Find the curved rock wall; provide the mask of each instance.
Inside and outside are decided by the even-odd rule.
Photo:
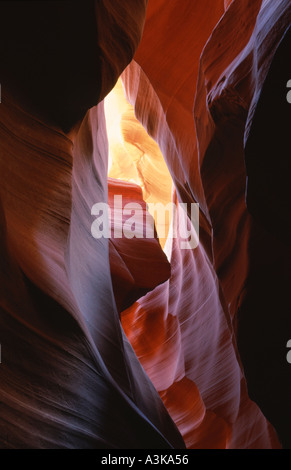
[[[235,336],[238,332],[239,344],[252,395],[269,418],[276,424],[282,440],[288,445],[287,417],[283,410],[288,408],[289,373],[283,350],[287,340],[286,333],[290,328],[283,305],[288,305],[286,296],[288,253],[276,240],[276,251],[266,260],[262,253],[268,246],[274,246],[274,241],[251,216],[246,205],[246,171],[244,155],[244,140],[252,121],[254,110],[276,49],[290,22],[290,2],[282,2],[272,6],[267,2],[232,1],[223,15],[216,2],[218,10],[207,11],[207,3],[203,6],[204,17],[198,4],[188,10],[187,21],[183,9],[175,9],[167,16],[164,27],[158,20],[157,4],[149,4],[144,34],[134,61],[125,71],[122,76],[129,100],[134,104],[136,114],[148,131],[159,143],[173,178],[180,201],[199,202],[201,211],[200,246],[192,255],[179,253],[178,242],[172,246],[172,275],[167,284],[157,288],[124,313],[125,330],[130,338],[141,361],[179,427],[188,446],[198,446],[199,430],[203,435],[203,421],[193,424],[194,437],[191,442],[189,424],[186,417],[193,413],[173,395],[172,402],[166,394],[186,382],[190,395],[193,385],[197,387],[204,406],[214,414],[218,403],[217,420],[224,418],[221,435],[228,436],[217,445],[233,447],[269,446],[268,425],[256,406],[248,398]],[[163,330],[164,346],[150,352],[144,339],[145,330],[149,335],[156,317],[160,318],[159,339]],[[205,42],[202,34],[196,35],[195,19],[202,28],[204,18],[210,28],[217,23]],[[254,435],[248,435],[249,442],[244,441],[241,422],[245,420],[253,425]],[[267,280],[261,273],[269,264],[279,278],[275,283],[274,275]],[[230,390],[236,398],[232,405],[226,382],[219,383],[221,377],[228,377]],[[262,301],[264,281],[269,288],[268,302]],[[267,323],[265,335],[260,333],[265,314]],[[277,304],[281,313],[271,321]],[[202,40],[195,59],[197,37]],[[274,328],[278,331],[275,342],[271,340]],[[285,95],[281,93],[281,103],[286,103]],[[228,403],[226,416],[222,403]],[[181,342],[185,348],[173,348]],[[282,76],[281,92],[286,81]],[[175,31],[176,35],[167,35],[167,31]],[[142,338],[138,339],[138,330],[143,332]],[[210,365],[214,367],[215,372],[207,370]],[[228,415],[233,406],[234,415]],[[162,12],[163,2],[158,3]],[[255,333],[249,334],[254,325]],[[273,392],[266,393],[269,386]],[[165,59],[166,42],[168,53]],[[199,383],[206,376],[206,382]]]
[[[258,296],[265,294],[255,281],[268,265],[262,251],[271,240],[255,212],[251,217],[245,200],[246,174],[252,176],[252,141],[257,135],[257,104],[276,51],[290,22],[289,1],[271,2],[267,0],[199,1],[131,0],[112,2],[98,0],[68,7],[68,2],[17,2],[1,2],[0,13],[5,20],[0,33],[0,64],[2,92],[0,108],[0,193],[1,251],[0,324],[2,357],[0,391],[0,448],[199,448],[280,448],[276,433],[264,415],[269,415],[283,442],[286,436],[282,411],[287,402],[273,409],[263,386],[275,376],[261,371],[262,388],[256,389],[250,364],[247,332],[259,306]],[[108,146],[103,100],[120,76],[138,119],[159,145],[174,183],[173,202],[200,203],[200,244],[193,250],[181,250],[180,238],[166,240],[167,259],[156,239],[94,239],[91,232],[93,204],[108,201],[112,208],[115,193],[123,195],[125,202],[140,202],[142,218],[147,211],[141,190],[136,184],[108,178]],[[136,136],[142,152],[147,153],[149,169],[155,153],[137,130]],[[282,285],[278,280],[275,291],[266,296],[269,310],[287,282],[287,267]],[[280,272],[284,250],[280,244],[272,254],[272,266]],[[132,145],[133,118],[123,120],[125,140]],[[286,376],[285,369],[277,380],[277,401]],[[249,398],[245,374],[257,404]],[[268,348],[269,361],[277,345]],[[120,213],[111,226],[122,223]],[[256,334],[261,323],[254,319]]]

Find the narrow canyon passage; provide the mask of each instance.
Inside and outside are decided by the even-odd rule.
[[[290,1],[250,0],[93,0],[84,2],[0,1],[0,72],[1,92],[0,115],[0,449],[277,449],[290,447],[290,365],[286,359],[291,332],[289,305],[290,266],[289,179],[290,79]],[[152,206],[158,203],[161,211],[173,203],[164,220]],[[187,211],[174,212],[183,204]],[[192,243],[185,240],[185,227]]]

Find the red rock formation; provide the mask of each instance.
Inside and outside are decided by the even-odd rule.
[[[2,17],[0,65],[3,78],[0,111],[0,245],[0,324],[2,355],[0,393],[0,448],[184,448],[279,448],[275,432],[256,403],[250,400],[236,340],[236,320],[250,304],[251,313],[257,304],[255,275],[263,273],[263,256],[254,249],[271,241],[258,221],[250,216],[245,202],[246,170],[244,163],[244,141],[258,129],[252,126],[260,93],[278,45],[291,19],[288,0],[274,6],[267,0],[148,1],[142,0],[128,0],[115,2],[93,1],[68,7],[67,2],[1,2],[0,11]],[[173,201],[200,203],[200,244],[195,250],[182,250],[179,238],[167,240],[168,262],[155,237],[148,239],[95,239],[91,234],[93,204],[112,200],[115,193],[123,194],[125,202],[141,202],[143,217],[146,209],[137,185],[107,179],[108,142],[102,101],[132,58],[142,35],[142,41],[133,61],[121,77],[139,120],[160,145],[175,186]],[[273,265],[281,267],[282,246],[272,256]],[[151,161],[155,154],[148,152],[148,169]],[[241,342],[244,330],[238,330]]]
[[[157,238],[147,238],[146,233],[148,219],[145,214],[146,210],[146,205],[142,198],[142,192],[139,186],[122,182],[118,180],[109,179],[109,190],[108,199],[111,210],[110,219],[111,224],[112,236],[109,242],[109,251],[111,275],[116,302],[119,312],[124,310],[131,305],[136,300],[158,285],[169,279],[171,271],[170,265],[160,246]],[[129,217],[123,214],[125,204],[139,203],[143,209],[140,214],[135,210],[135,220],[139,221],[140,226],[135,229],[140,231],[140,238],[134,237],[130,239],[124,236],[124,224]],[[119,210],[118,206],[114,201],[115,196],[122,197],[122,203]],[[120,231],[119,238],[114,234]]]
[[[2,448],[52,448],[184,447],[183,441],[156,391],[141,367],[121,329],[113,292],[109,261],[109,245],[107,239],[95,240],[91,234],[91,206],[97,202],[107,200],[107,141],[102,103],[88,111],[84,119],[67,135],[59,128],[71,122],[70,109],[62,107],[63,116],[52,124],[50,108],[43,102],[39,113],[35,112],[35,94],[26,89],[14,96],[13,89],[18,90],[17,85],[6,78],[2,84],[1,123],[1,206],[3,210],[2,224],[1,305],[1,333],[2,355],[0,396],[3,411],[0,422],[0,439]],[[56,68],[53,54],[44,31],[38,42],[47,44],[47,57]],[[63,2],[55,2],[53,8],[57,21],[62,18]],[[1,9],[9,25],[10,3],[3,2]],[[35,48],[35,38],[30,30],[28,35],[24,34],[23,40]],[[117,79],[125,64],[121,61],[115,68],[113,80]],[[12,65],[8,60],[1,65],[9,78]],[[32,14],[29,7],[27,12],[22,10],[23,19]],[[97,90],[88,91],[92,99]],[[143,12],[144,1],[137,3]],[[125,4],[129,13],[132,2]],[[141,31],[138,20],[134,29]],[[133,51],[136,44],[129,39]],[[37,65],[28,74],[36,73]],[[76,115],[83,110],[76,106]],[[71,19],[76,22],[73,9]],[[131,53],[126,52],[129,61]],[[26,92],[26,100],[21,98]],[[10,45],[13,52],[14,42]]]
[[[173,2],[163,25],[157,13],[163,9],[163,1],[149,4],[144,34],[134,62],[127,68],[122,77],[130,100],[135,108],[136,115],[159,144],[170,169],[180,200],[199,201],[202,219],[201,245],[193,254],[179,252],[177,244],[173,246],[171,259],[172,273],[170,281],[165,285],[157,288],[124,313],[123,324],[137,354],[177,424],[188,446],[199,447],[199,435],[204,433],[204,421],[192,424],[193,439],[188,424],[192,412],[191,407],[186,412],[184,403],[178,401],[172,393],[187,378],[188,390],[196,386],[206,410],[211,411],[213,420],[217,420],[218,432],[226,438],[210,445],[228,447],[267,447],[274,445],[274,437],[269,440],[269,425],[254,403],[249,400],[234,337],[238,308],[244,309],[245,286],[252,278],[253,286],[259,286],[252,273],[262,256],[249,256],[252,240],[265,245],[271,241],[253,221],[247,210],[244,196],[246,179],[243,142],[247,117],[250,124],[258,92],[263,83],[275,50],[290,21],[290,2],[283,2],[271,8],[269,2],[233,1],[223,16],[222,5],[216,2],[217,9],[208,10],[207,2],[188,9],[186,1],[181,9]],[[210,29],[219,20],[207,42],[200,33],[204,18]],[[270,348],[266,365],[258,364],[262,372],[278,354],[274,348]],[[283,388],[274,392],[280,397],[285,396],[286,369],[279,382]],[[254,393],[270,416],[274,419],[273,405],[269,403],[270,407]],[[279,324],[281,344],[285,345],[284,322]],[[284,272],[280,250],[278,248],[276,266]],[[151,332],[156,321],[159,325],[155,342]],[[275,405],[275,413],[281,414],[281,424],[285,419],[281,407]],[[248,422],[253,432],[246,437],[244,423]],[[282,286],[272,294],[282,298]],[[251,300],[257,305],[256,295],[251,287]],[[258,332],[257,343],[263,349],[266,345],[260,341]],[[195,95],[194,118],[191,114]],[[166,31],[175,31],[176,35],[168,35]],[[257,55],[257,50],[262,51],[260,61]],[[165,59],[164,51],[166,46],[169,52]],[[145,341],[146,331],[151,340]],[[207,26],[203,30],[207,35]]]

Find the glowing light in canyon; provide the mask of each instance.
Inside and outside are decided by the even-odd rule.
[[[9,449],[152,449],[262,449],[290,448],[290,297],[290,235],[288,220],[290,189],[290,92],[291,0],[92,0],[84,2],[0,2],[0,74],[1,80],[0,137],[0,448]],[[164,236],[151,203],[166,206],[171,203],[191,207],[191,220],[199,220],[199,244],[185,248],[183,230],[175,237],[171,227],[184,228],[178,217],[176,225],[166,218]],[[199,206],[198,218],[192,218],[192,206]],[[156,222],[157,235],[146,205]],[[134,223],[131,213],[138,206]]]
[[[142,190],[145,202],[154,204],[159,202],[165,205],[171,202],[172,198],[172,179],[158,144],[149,136],[144,128],[135,116],[133,106],[127,101],[121,79],[119,79],[114,87],[104,100],[105,113],[109,147],[108,177],[116,179],[131,182],[140,186]],[[164,248],[166,241],[172,217],[166,216],[164,231],[166,237],[159,237],[160,244]],[[157,214],[149,206],[149,211],[154,218],[158,234],[163,230],[158,222]]]

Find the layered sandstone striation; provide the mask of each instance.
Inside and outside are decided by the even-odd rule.
[[[284,362],[284,350],[290,325],[286,314],[290,253],[280,239],[285,230],[278,227],[275,238],[269,230],[276,231],[276,206],[281,214],[286,201],[279,186],[276,190],[268,178],[271,193],[278,192],[271,209],[263,205],[263,198],[270,200],[266,183],[263,189],[260,179],[266,174],[265,159],[269,140],[265,138],[265,148],[257,138],[256,154],[248,157],[246,168],[244,149],[252,124],[258,100],[276,51],[290,23],[290,2],[279,3],[239,1],[225,2],[225,13],[223,2],[209,2],[179,5],[172,3],[163,21],[159,21],[166,6],[161,1],[149,4],[143,37],[134,61],[121,76],[129,99],[134,106],[137,117],[159,144],[172,176],[179,200],[201,204],[200,247],[190,254],[181,252],[177,243],[173,243],[171,260],[172,272],[170,280],[139,301],[123,314],[125,329],[141,361],[179,427],[188,446],[199,446],[199,428],[202,436],[209,410],[221,433],[215,432],[210,446],[243,447],[269,447],[268,424],[254,403],[249,400],[240,357],[241,352],[252,396],[262,407],[267,416],[278,426],[282,440],[288,445],[288,395],[290,388],[288,365]],[[280,166],[276,174],[283,178],[282,169],[286,164],[287,133],[288,117],[284,90],[288,76],[287,56],[281,60],[281,84],[278,79],[273,86],[280,84],[281,94],[277,93],[277,114],[274,121],[282,114],[280,135],[276,130],[280,124],[274,126],[273,157],[277,138],[280,149]],[[192,409],[177,399],[178,390],[186,390],[195,402],[197,393],[206,413],[190,426]],[[159,327],[156,343],[149,331],[158,317]],[[248,190],[246,205],[247,177],[256,191],[254,198]],[[243,422],[247,422],[252,432],[246,442]],[[268,105],[270,115],[275,102],[273,98]],[[262,216],[256,217],[260,209],[265,216],[263,229]],[[264,118],[261,113],[261,139],[264,125]],[[270,117],[266,123],[271,136]],[[219,433],[223,441],[215,443]],[[268,166],[272,169],[271,151]],[[159,337],[165,338],[162,347]],[[156,305],[163,306],[156,313]],[[256,214],[251,209],[257,204]],[[138,340],[138,331],[144,332]],[[145,340],[145,330],[150,337]]]
[[[276,68],[276,51],[283,54],[290,20],[289,1],[271,2],[267,0],[199,1],[131,0],[112,2],[98,0],[70,6],[64,2],[1,2],[0,11],[2,18],[0,63],[2,92],[0,108],[0,279],[0,325],[2,360],[0,368],[0,448],[276,448],[288,443],[286,373],[276,349],[285,346],[285,334],[288,324],[284,307],[288,282],[288,250],[285,238],[267,229],[254,188],[257,176],[262,118],[261,108],[269,95],[265,87]],[[147,212],[146,201],[200,203],[200,243],[196,249],[182,249],[180,237],[164,240],[166,256],[156,238],[93,238],[92,233],[92,206],[104,202],[113,208],[115,195],[123,195],[123,203],[140,203],[142,220]],[[108,174],[109,149],[103,100],[120,77],[133,109],[124,102],[121,106],[121,141],[115,142],[110,178]],[[270,341],[274,306],[279,305],[279,324],[275,342]],[[125,216],[120,212],[110,220],[112,231],[121,227]],[[264,340],[269,340],[265,366],[260,363]],[[265,390],[272,380],[272,397]],[[256,386],[253,359],[259,379]],[[273,243],[270,255],[264,252]],[[152,143],[145,131],[157,141]]]

